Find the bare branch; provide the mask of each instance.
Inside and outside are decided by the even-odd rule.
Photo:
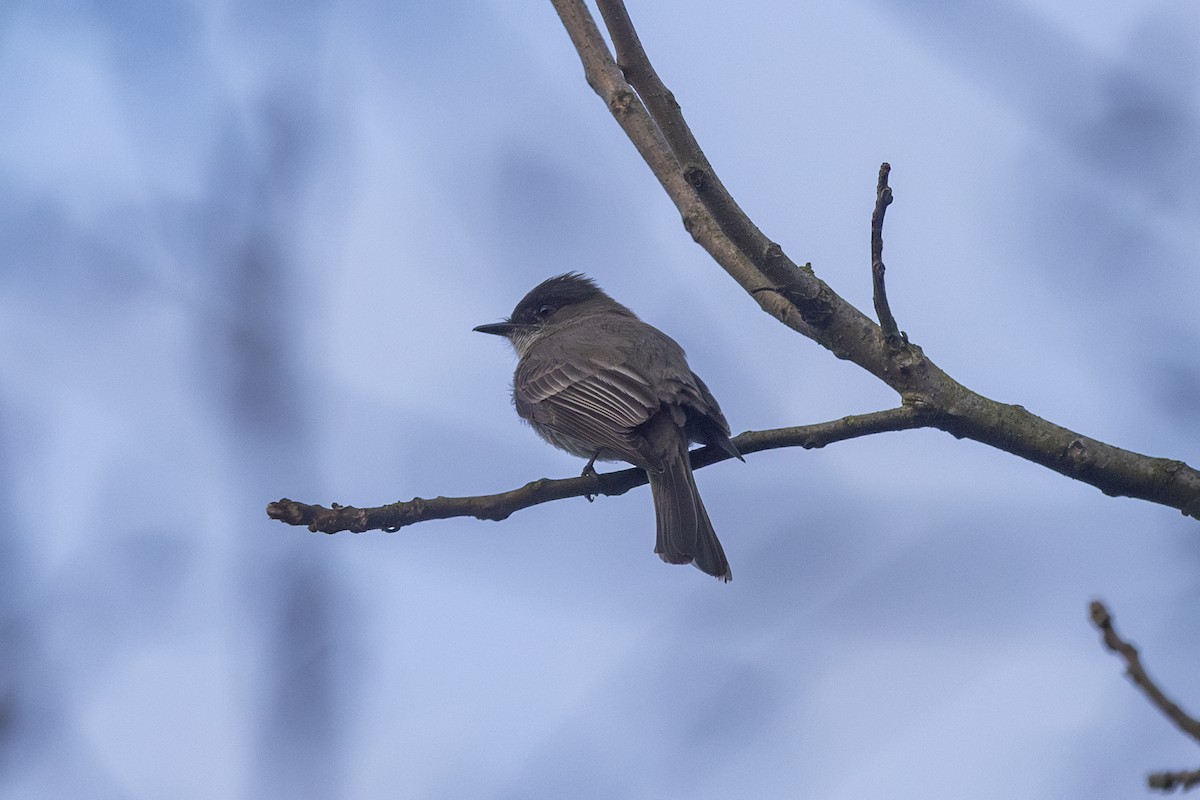
[[[566,479],[541,479],[507,492],[485,496],[420,498],[373,508],[358,508],[334,504],[330,507],[306,504],[284,498],[267,506],[267,515],[286,524],[307,526],[313,532],[333,533],[348,531],[357,533],[372,530],[392,531],[422,521],[468,516],[486,520],[503,520],[517,510],[563,498],[598,495],[619,495],[647,482],[646,474],[642,469],[631,468],[614,472]],[[820,448],[835,442],[878,433],[918,428],[925,424],[925,414],[918,408],[902,406],[894,409],[846,417],[824,423],[744,433],[733,439],[742,454],[787,447]],[[703,447],[691,452],[692,467],[699,469],[731,458],[721,448]]]
[[[816,277],[809,265],[797,266],[755,226],[727,192],[687,126],[677,102],[652,68],[621,0],[597,0],[620,57],[619,67],[582,0],[551,0],[582,60],[586,78],[640,153],[682,215],[685,228],[767,313],[844,359],[851,360],[896,390],[904,405],[895,411],[792,429],[802,440],[788,440],[783,430],[742,435],[767,437],[755,446],[737,439],[744,453],[775,446],[816,446],[850,436],[834,436],[826,441],[816,431],[832,424],[845,433],[857,430],[850,420],[885,420],[883,427],[848,434],[854,435],[926,425],[1009,452],[1096,487],[1108,495],[1133,497],[1163,504],[1200,519],[1200,472],[1179,461],[1149,457],[1099,442],[1035,416],[1020,406],[1003,404],[977,394],[953,380],[898,331],[884,292],[881,233],[884,211],[891,198],[886,163],[881,170],[872,225],[872,251],[876,309],[882,328]],[[618,494],[645,480],[637,469],[593,478],[535,482],[511,492],[484,497],[419,499],[372,509],[312,506],[284,499],[267,507],[272,518],[317,530],[393,529],[422,520],[460,516],[502,519],[515,510],[551,500],[597,493]],[[888,415],[912,415],[895,428]],[[694,461],[706,458],[704,448],[693,455]]]
[[[930,414],[930,424],[960,438],[970,438],[1029,460],[1096,487],[1108,495],[1136,497],[1172,507],[1200,519],[1200,472],[1179,461],[1150,457],[1108,445],[1042,419],[1022,407],[1000,403],[968,390],[940,369],[917,345],[892,337],[813,274],[810,265],[797,266],[749,220],[724,189],[684,121],[677,102],[652,69],[621,0],[597,0],[625,70],[619,69],[582,0],[552,0],[576,46],[591,84],[629,136],[683,216],[685,228],[769,314],[844,359],[852,361],[895,389],[906,405],[921,406]]]
[[[806,326],[823,327],[833,313],[828,302],[832,291],[812,273],[811,266],[800,267],[787,256],[779,245],[768,239],[739,206],[723,184],[692,133],[674,96],[660,79],[642,45],[622,0],[598,0],[597,4],[616,49],[616,61],[630,85],[642,99],[663,137],[684,177],[704,206],[706,213],[701,217],[684,217],[685,227],[694,234],[694,227],[715,223],[720,229],[771,283],[771,287],[796,309]],[[762,286],[746,287],[748,291],[762,290]]]
[[[730,236],[709,210],[693,185],[688,182],[675,151],[665,138],[664,130],[678,137],[678,129],[653,118],[621,72],[582,0],[551,0],[580,56],[588,83],[601,98],[677,207],[687,231],[758,303],[762,309],[784,324],[810,336],[809,326],[797,309]]]
[[[877,316],[885,338],[894,344],[898,344],[901,334],[890,308],[886,293],[885,282],[885,267],[882,257],[883,246],[882,231],[886,209],[893,200],[893,193],[888,184],[888,178],[891,166],[885,161],[880,168],[878,177],[876,202],[871,221],[871,239],[873,298]]]
[[[1157,708],[1187,735],[1200,742],[1200,722],[1185,712],[1175,703],[1169,699],[1149,676],[1142,665],[1138,650],[1132,645],[1122,639],[1115,631],[1111,614],[1101,601],[1093,600],[1089,606],[1091,622],[1103,633],[1103,641],[1107,648],[1121,656],[1126,664],[1126,674]]]
[[[1148,674],[1142,664],[1138,650],[1116,633],[1111,614],[1102,602],[1094,599],[1089,607],[1091,621],[1103,635],[1103,642],[1107,648],[1122,657],[1126,665],[1126,675],[1144,693],[1151,703],[1187,735],[1200,743],[1200,721],[1188,714],[1165,694]],[[1175,788],[1189,789],[1200,782],[1200,770],[1154,773],[1147,777],[1150,788],[1169,791]]]
[[[1177,788],[1187,791],[1200,783],[1200,769],[1169,772],[1161,772],[1151,773],[1147,778],[1148,788],[1166,792],[1170,792]]]

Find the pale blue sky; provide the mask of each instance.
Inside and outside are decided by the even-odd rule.
[[[520,425],[508,401],[512,354],[471,327],[501,317],[539,279],[576,268],[681,342],[738,431],[819,421],[896,404],[887,387],[767,318],[688,238],[673,207],[593,93],[548,2],[328,0],[309,2],[9,2],[0,21],[0,500],[0,795],[17,798],[718,798],[1139,797],[1149,769],[1195,767],[1194,748],[1136,694],[1086,622],[1086,602],[1099,595],[1183,705],[1199,710],[1198,523],[1162,507],[1114,498],[1002,453],[931,431],[876,436],[815,451],[777,451],[703,470],[697,479],[736,575],[728,587],[655,558],[649,493],[541,505],[499,523],[451,519],[388,534],[317,536],[267,520],[264,505],[280,497],[358,505],[496,491],[582,468]],[[1200,162],[1200,12],[1193,3],[976,2],[712,3],[629,2],[644,43],[725,182],[768,234],[863,310],[870,309],[869,222],[878,163],[890,160],[896,198],[885,231],[890,297],[900,324],[934,361],[972,388],[1114,444],[1200,464],[1200,277],[1193,177]]]

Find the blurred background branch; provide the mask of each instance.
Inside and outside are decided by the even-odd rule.
[[[1093,600],[1089,608],[1091,621],[1102,634],[1105,646],[1123,659],[1126,665],[1126,675],[1146,696],[1148,700],[1183,732],[1200,744],[1200,721],[1185,712],[1178,704],[1171,700],[1146,671],[1136,648],[1116,633],[1111,613],[1101,601]],[[1187,790],[1200,783],[1200,770],[1155,772],[1148,776],[1148,785],[1152,788],[1167,791],[1177,788]]]

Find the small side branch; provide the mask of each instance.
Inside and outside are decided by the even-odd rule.
[[[487,520],[502,520],[519,510],[559,499],[597,495],[619,495],[647,482],[646,474],[642,469],[631,468],[614,472],[566,479],[541,479],[507,492],[483,496],[420,498],[373,508],[359,508],[334,504],[328,507],[303,503],[285,498],[267,505],[267,516],[290,525],[303,526],[314,532],[333,533],[345,531],[358,533],[373,530],[392,532],[421,521],[467,516]],[[819,448],[835,442],[873,434],[924,427],[927,423],[927,414],[915,405],[902,407],[810,425],[743,433],[733,440],[742,454],[787,447]],[[729,459],[729,455],[719,448],[703,447],[691,452],[692,467],[698,469]]]
[[[1099,601],[1093,601],[1090,605],[1090,614],[1093,624],[1102,632],[1104,643],[1107,648],[1121,656],[1126,663],[1126,674],[1157,708],[1187,735],[1200,742],[1200,722],[1186,713],[1175,703],[1168,698],[1148,675],[1141,663],[1139,652],[1135,647],[1119,637],[1114,628],[1112,617],[1107,608]]]
[[[876,201],[871,220],[871,252],[874,307],[883,333],[889,343],[895,344],[900,340],[901,334],[888,302],[885,285],[885,266],[882,259],[883,245],[882,230],[886,209],[893,201],[893,193],[888,184],[890,169],[890,163],[884,162],[879,169]]]
[[[267,506],[267,516],[290,525],[305,526],[311,531],[331,534],[345,531],[359,533],[374,530],[393,532],[418,522],[459,517],[473,517],[484,520],[500,521],[521,509],[565,498],[600,494],[619,495],[646,481],[645,472],[631,469],[618,472],[566,479],[543,479],[530,482],[519,488],[501,493],[481,496],[420,498],[371,508],[358,508],[334,503],[329,507],[307,504],[284,498]]]
[[[1101,601],[1092,601],[1090,605],[1090,617],[1092,622],[1102,634],[1104,643],[1107,648],[1120,656],[1126,662],[1126,674],[1156,707],[1182,731],[1200,743],[1200,722],[1184,711],[1164,693],[1150,677],[1142,665],[1139,652],[1134,646],[1124,640],[1116,633],[1110,613]],[[1200,770],[1154,773],[1147,777],[1150,788],[1168,791],[1178,788],[1187,789],[1200,783]]]
[[[1147,779],[1149,788],[1161,791],[1168,792],[1178,789],[1187,791],[1200,783],[1200,769],[1171,772],[1161,772],[1151,773]]]

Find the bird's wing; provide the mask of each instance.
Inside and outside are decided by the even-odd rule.
[[[646,379],[624,365],[584,359],[575,363],[560,361],[537,368],[528,368],[519,372],[514,384],[514,398],[519,414],[539,426],[544,426],[559,437],[543,434],[553,444],[588,458],[598,450],[637,464],[641,460],[632,432],[660,409],[661,403]]]

